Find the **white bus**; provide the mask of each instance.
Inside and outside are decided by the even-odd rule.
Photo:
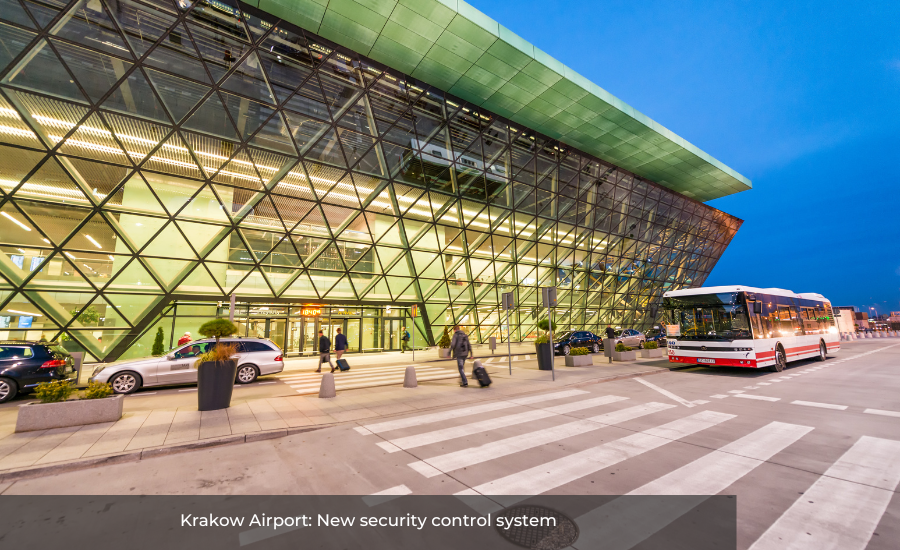
[[[663,307],[666,314],[669,362],[676,363],[755,368],[767,367],[774,372],[781,372],[789,361],[812,358],[824,361],[828,353],[840,350],[840,339],[834,319],[831,303],[822,295],[810,293],[799,294],[783,289],[762,289],[739,286],[720,286],[666,292],[663,297]]]

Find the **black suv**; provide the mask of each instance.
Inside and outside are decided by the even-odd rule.
[[[73,375],[74,370],[72,356],[56,343],[38,342],[10,341],[0,343],[0,403],[9,401],[19,393],[29,391],[40,383],[66,379]]]
[[[602,348],[602,338],[588,331],[566,331],[554,335],[554,353],[568,356],[572,348],[579,347],[584,347],[588,348],[589,352],[598,353]]]

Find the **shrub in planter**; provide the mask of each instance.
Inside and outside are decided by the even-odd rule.
[[[613,360],[618,361],[625,361],[636,360],[637,353],[632,348],[621,343],[617,344],[613,353]]]
[[[205,411],[225,409],[229,407],[237,372],[237,363],[233,358],[236,352],[236,345],[223,344],[219,342],[221,337],[227,337],[237,332],[237,327],[231,322],[225,319],[215,319],[202,324],[198,331],[203,336],[208,338],[216,337],[216,345],[198,358],[194,366],[198,369],[198,410]]]
[[[114,396],[108,384],[91,384],[80,399],[66,400],[76,391],[69,381],[55,381],[47,383],[37,385],[35,392],[42,403],[31,403],[20,407],[16,421],[16,432],[23,432],[118,421],[121,417],[123,408],[123,396]]]
[[[644,345],[644,349],[650,350],[654,349],[658,349],[658,343],[654,341],[649,341],[651,342],[645,342]]]
[[[641,358],[659,358],[663,357],[663,350],[659,348],[658,344],[655,342],[646,342],[643,349],[641,351]]]
[[[439,357],[446,358],[450,358],[450,349],[451,339],[449,335],[448,328],[444,327],[442,334],[437,343],[437,347],[439,348]]]
[[[78,390],[67,380],[55,380],[55,381],[38,384],[35,389],[35,396],[39,399],[41,403],[55,403],[65,401],[74,393]]]
[[[615,348],[615,351],[620,352],[624,352],[631,351],[634,349],[633,348],[626,346],[622,343],[618,343]]]
[[[100,399],[112,396],[115,393],[109,383],[89,382],[87,387],[80,396],[80,399],[84,399],[88,400],[95,399]]]
[[[590,356],[588,348],[582,347],[572,348],[568,356],[566,356],[565,361],[566,366],[571,367],[575,367],[593,365],[593,357]]]

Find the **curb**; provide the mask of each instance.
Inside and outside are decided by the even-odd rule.
[[[247,433],[195,441],[163,447],[148,448],[140,450],[118,453],[67,462],[54,463],[37,466],[32,466],[0,472],[0,482],[9,482],[88,469],[117,464],[135,462],[147,459],[224,446],[274,439],[331,427],[336,424],[318,426],[289,428]]]

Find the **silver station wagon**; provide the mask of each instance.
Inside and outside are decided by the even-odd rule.
[[[117,362],[99,366],[94,369],[90,381],[109,383],[116,394],[130,394],[142,387],[187,384],[197,384],[197,371],[194,367],[197,357],[215,345],[215,339],[204,339],[191,342],[174,348],[162,356]],[[279,373],[284,370],[283,353],[271,340],[258,338],[222,338],[221,343],[235,344],[238,349],[236,383],[243,384],[251,383],[261,376]]]

